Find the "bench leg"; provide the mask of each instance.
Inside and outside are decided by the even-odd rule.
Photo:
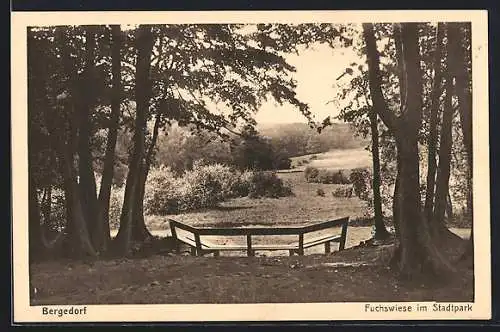
[[[295,252],[295,250],[291,249],[289,251],[289,256],[293,256]]]
[[[330,253],[330,248],[331,250],[330,246],[330,242],[325,242],[325,251],[326,255],[328,253]]]
[[[196,248],[195,247],[191,247],[191,254],[192,256],[196,256]]]
[[[215,257],[219,257],[220,256],[220,252],[217,250],[213,252],[214,256]]]

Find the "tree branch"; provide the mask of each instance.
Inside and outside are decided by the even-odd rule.
[[[396,127],[397,118],[394,113],[389,110],[387,103],[382,93],[379,53],[377,49],[373,28],[373,24],[369,23],[363,23],[363,34],[366,45],[366,51],[368,64],[369,84],[371,97],[374,108],[386,126],[393,132],[395,131]]]

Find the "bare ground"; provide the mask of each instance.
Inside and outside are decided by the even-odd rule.
[[[264,303],[319,302],[398,301],[473,301],[473,280],[472,271],[464,267],[446,284],[426,284],[399,280],[387,263],[392,251],[392,246],[358,247],[326,255],[318,255],[283,257],[199,257],[168,255],[158,255],[146,258],[103,260],[92,262],[81,262],[61,261],[36,264],[32,266],[32,284],[37,290],[31,301],[31,305],[54,304],[159,304],[182,303]]]

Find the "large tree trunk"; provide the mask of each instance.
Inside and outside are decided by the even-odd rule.
[[[144,162],[142,165],[139,180],[136,206],[134,222],[132,233],[132,238],[136,241],[144,241],[144,240],[152,237],[152,235],[146,227],[144,215],[144,201],[146,182],[154,154],[156,144],[158,136],[161,119],[161,115],[157,113],[156,117],[151,141],[146,154]]]
[[[78,105],[79,115],[78,149],[79,173],[80,178],[79,183],[81,201],[83,213],[94,248],[100,248],[102,245],[102,224],[98,222],[97,215],[98,208],[96,184],[93,167],[93,159],[91,151],[91,123],[90,118],[94,104],[95,95],[94,92],[94,65],[95,33],[93,27],[89,26],[86,29],[86,66],[83,77],[83,82],[77,85],[79,89],[78,93],[79,97],[76,101]]]
[[[44,192],[42,200],[41,213],[43,217],[43,220],[45,225],[49,225],[50,223],[51,217],[52,197],[52,186],[50,183],[44,190]]]
[[[65,197],[67,201],[68,214],[68,235],[66,239],[66,254],[72,257],[96,256],[97,254],[93,247],[90,237],[83,211],[79,188],[74,173],[71,156],[68,153],[62,160],[64,171],[64,185]]]
[[[76,72],[77,67],[74,60],[71,56],[68,47],[69,43],[66,33],[68,28],[58,28],[55,36],[59,39],[62,51],[62,59],[64,67],[69,80],[68,86],[71,93],[71,99],[64,101],[65,107],[65,118],[62,123],[62,126],[68,126],[66,133],[62,133],[65,129],[55,127],[55,117],[51,119],[47,119],[47,123],[52,130],[51,134],[54,144],[57,148],[58,157],[62,170],[67,211],[67,235],[65,239],[66,253],[73,256],[78,257],[86,255],[95,256],[97,254],[93,247],[88,228],[86,216],[84,213],[85,208],[82,205],[82,200],[74,166],[74,152],[80,149],[75,140],[79,120],[81,122],[81,113],[75,114],[74,105],[78,104],[81,100],[78,96],[80,90],[77,84],[78,80]],[[87,174],[83,169],[82,177],[88,176],[91,183],[90,175],[87,168]]]
[[[369,70],[370,90],[374,106],[386,125],[395,135],[399,157],[398,162],[400,184],[398,188],[399,231],[400,235],[399,248],[397,252],[397,264],[401,275],[407,278],[413,278],[423,274],[430,274],[436,276],[443,276],[454,269],[440,253],[434,244],[430,234],[429,225],[422,215],[420,194],[419,175],[418,131],[421,123],[422,113],[422,83],[418,39],[418,23],[406,23],[401,25],[402,56],[404,63],[404,77],[407,89],[404,112],[400,117],[396,117],[389,109],[381,91],[381,76],[379,70],[379,56],[374,36],[372,24],[363,24]]]
[[[54,128],[50,134],[53,138],[54,146],[57,146],[57,157],[63,179],[63,184],[66,209],[66,216],[67,222],[65,231],[66,235],[63,243],[64,255],[71,257],[78,258],[86,256],[96,256],[97,254],[93,247],[88,230],[86,221],[84,217],[80,195],[79,187],[76,178],[76,172],[74,166],[74,155],[73,153],[74,145],[72,141],[73,134],[71,132],[76,130],[70,127],[69,139],[65,139],[64,135],[56,136],[55,130],[61,130],[61,128]],[[71,114],[69,109],[67,114]]]
[[[145,223],[144,210],[144,200],[145,190],[147,175],[147,170],[143,164],[138,178],[137,194],[136,192],[137,201],[135,204],[134,215],[134,219],[132,229],[132,239],[135,241],[139,241],[141,242],[147,239],[152,237],[152,235],[147,228]]]
[[[438,126],[438,117],[440,105],[440,98],[442,91],[442,72],[441,68],[442,50],[442,43],[444,35],[444,28],[443,23],[438,23],[436,37],[436,48],[433,61],[434,75],[433,86],[431,96],[431,111],[429,125],[428,152],[426,187],[425,206],[424,205],[425,216],[430,223],[432,221],[434,213],[434,199],[436,176],[436,167],[437,169],[436,157],[438,133],[437,124]]]
[[[137,31],[136,43],[138,51],[136,69],[136,83],[135,87],[136,99],[136,114],[133,152],[130,160],[123,207],[120,222],[120,228],[116,238],[118,244],[118,248],[121,254],[128,254],[131,248],[131,244],[134,220],[136,214],[138,198],[142,165],[144,156],[145,144],[146,115],[149,110],[149,105],[151,93],[151,84],[149,74],[153,44],[153,40],[152,31],[150,26],[141,25]]]
[[[372,143],[372,151],[373,173],[372,185],[373,189],[374,218],[375,232],[375,238],[379,240],[387,239],[390,235],[385,226],[383,218],[382,209],[382,202],[380,190],[381,181],[380,170],[379,142],[378,123],[378,119],[376,111],[372,110],[370,113],[371,135]]]
[[[100,245],[96,249],[102,251],[106,251],[110,240],[110,235],[109,214],[111,191],[114,171],[115,153],[118,131],[120,114],[121,96],[121,32],[120,25],[111,25],[112,37],[112,86],[111,115],[109,121],[109,126],[105,156],[98,201],[99,205],[98,214],[98,221],[101,225],[101,232]]]
[[[38,184],[36,180],[37,173],[36,156],[39,152],[36,148],[37,138],[34,134],[38,126],[42,127],[42,123],[36,122],[42,120],[36,118],[35,114],[46,114],[46,89],[45,80],[46,74],[44,66],[41,63],[43,52],[37,47],[34,39],[30,33],[28,33],[29,40],[27,44],[28,66],[28,111],[29,115],[28,120],[28,206],[28,220],[29,262],[31,263],[37,259],[42,252],[43,247],[40,208],[37,191]]]
[[[30,170],[29,175],[29,259],[30,263],[34,261],[39,258],[44,248],[43,246],[40,213],[40,209],[38,197],[34,181],[33,180],[33,172],[34,171]]]
[[[422,216],[419,189],[419,170],[418,147],[415,134],[414,139],[408,139],[408,133],[402,133],[405,137],[399,140],[398,149],[400,151],[402,160],[401,169],[400,201],[399,205],[400,225],[400,242],[398,262],[399,271],[403,277],[410,279],[423,273],[432,275],[438,277],[447,276],[453,269],[451,265],[439,251],[433,240],[427,220]]]

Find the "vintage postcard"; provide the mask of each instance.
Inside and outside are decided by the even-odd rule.
[[[13,323],[122,322],[155,322],[396,320],[482,320],[491,318],[491,299],[488,100],[488,11],[478,10],[386,11],[26,12],[12,12],[11,32],[13,228]]]

